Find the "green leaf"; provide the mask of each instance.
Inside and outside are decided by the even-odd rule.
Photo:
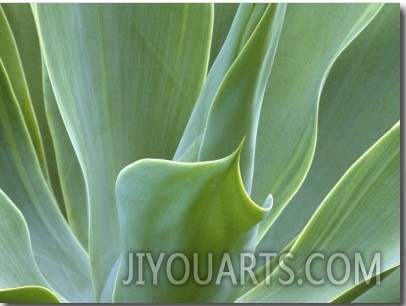
[[[258,135],[256,145],[255,165],[252,197],[257,202],[262,204],[270,192],[274,197],[274,206],[271,213],[261,225],[260,230],[260,239],[264,235],[300,186],[304,179],[309,168],[314,153],[317,130],[317,118],[319,97],[324,83],[333,63],[344,49],[363,29],[373,18],[381,8],[381,4],[288,4],[286,16],[274,64],[266,91],[259,122]]]
[[[189,122],[175,156],[175,160],[190,161],[200,161],[215,160],[225,155],[238,145],[243,137],[247,135],[247,141],[243,151],[241,164],[243,181],[249,195],[251,188],[257,126],[264,92],[271,69],[283,22],[286,4],[256,5],[241,5],[223,48],[213,66]],[[219,79],[224,75],[224,79]]]
[[[353,287],[342,295],[334,299],[331,303],[347,303],[351,302],[356,303],[400,303],[400,266],[398,265],[380,273],[371,278],[368,279]]]
[[[38,124],[31,101],[31,98],[19,52],[16,41],[5,13],[2,4],[0,7],[0,57],[5,70],[6,70],[11,82],[18,104],[21,109],[25,123],[28,127],[29,134],[33,143],[41,168],[44,174],[47,175],[48,171],[46,165],[44,151]]]
[[[277,279],[288,280],[287,272],[281,267],[276,268],[269,277],[271,286],[263,282],[240,298],[238,302],[303,302],[307,303],[328,302],[339,296],[358,283],[354,278],[355,266],[355,253],[360,253],[367,267],[371,262],[376,253],[380,254],[379,270],[384,271],[400,263],[400,219],[400,126],[399,122],[378,141],[348,170],[337,184],[330,192],[297,239],[291,249],[293,259],[284,262],[295,273],[293,282],[285,287]],[[348,280],[340,285],[334,284],[327,279],[326,261],[335,253],[341,253],[348,258],[351,267]],[[324,278],[326,282],[317,286],[311,283],[305,268],[311,254],[320,253],[325,256],[323,260],[319,258],[310,263],[310,271],[312,278],[318,280]],[[333,274],[339,281],[344,277],[343,266],[333,265]],[[303,284],[298,284],[298,279],[303,279]],[[365,277],[360,273],[360,282]],[[380,224],[372,228],[371,224]]]
[[[76,154],[73,147],[60,114],[50,81],[45,67],[44,66],[43,76],[45,108],[53,143],[55,150],[55,154],[60,184],[63,196],[69,225],[72,231],[81,243],[84,248],[88,250],[89,222],[89,210],[87,198],[86,187],[84,180],[83,173]]]
[[[228,71],[218,90],[210,108],[205,128],[203,132],[201,146],[199,152],[199,161],[213,160],[227,154],[232,148],[237,146],[243,137],[247,136],[246,145],[243,150],[241,158],[242,178],[246,189],[249,195],[251,191],[257,129],[262,101],[265,89],[271,70],[282,26],[286,8],[286,4],[270,4],[266,10],[247,41],[241,52]]]
[[[53,146],[44,104],[42,73],[42,65],[40,45],[31,5],[26,3],[5,3],[1,5],[8,22],[15,41],[16,50],[22,65],[22,73],[27,82],[21,84],[29,93],[31,102],[35,116],[38,120],[38,126],[41,137],[46,165],[48,174],[47,179],[58,201],[58,205],[64,215],[66,215],[62,193],[59,181],[58,173]],[[14,86],[15,79],[12,83]],[[24,79],[20,76],[22,81]]]
[[[351,302],[356,303],[401,303],[401,284],[400,265],[394,271],[385,277],[379,286],[375,286],[371,288],[362,295],[358,297]]]
[[[279,252],[279,256],[272,257],[269,261],[267,258],[262,259],[264,257],[259,256],[260,253],[272,253],[277,254],[273,249],[258,249],[258,246],[256,247],[255,252],[255,256],[258,258],[256,266],[254,271],[257,283],[254,283],[252,279],[247,283],[244,289],[244,292],[251,290],[254,286],[263,281],[268,277],[267,271],[272,271],[276,268],[279,263],[280,258],[282,255],[290,252],[297,238],[295,237]],[[261,260],[265,263],[260,262]]]
[[[379,13],[366,28],[343,52],[335,62],[324,86],[320,101],[317,141],[315,153],[311,167],[303,184],[273,225],[258,247],[259,250],[272,248],[272,251],[277,252],[301,231],[323,199],[349,167],[384,133],[399,119],[400,84],[399,79],[399,59],[399,5],[386,3]]]
[[[45,5],[37,4],[36,9],[39,32],[49,76],[62,117],[83,171],[89,199],[90,215],[89,249],[93,274],[94,288],[98,299],[105,288],[105,283],[119,255],[119,232],[114,195],[114,184],[120,170],[125,166],[143,157],[171,158],[206,75],[209,57],[212,17],[212,7],[208,4],[197,5],[169,4],[157,5],[133,4],[95,5],[65,4]]]
[[[49,287],[39,271],[34,259],[29,236],[28,228],[23,216],[0,188],[0,214],[1,218],[0,223],[0,302],[6,303],[29,302],[59,302],[59,300],[54,294],[44,287],[30,286],[28,285],[39,285]]]
[[[46,183],[20,110],[1,61],[0,62],[0,121],[0,167],[2,175],[0,177],[0,187],[16,205],[24,216],[29,229],[35,259],[42,274],[58,295],[65,300],[76,301],[91,301],[92,297],[89,264],[88,257],[73,235],[60,212],[55,200]]]
[[[28,304],[37,303],[60,303],[60,300],[51,292],[47,289],[42,287],[32,286],[27,286],[25,287],[16,288],[5,290],[0,290],[0,302],[7,303],[30,303]]]
[[[217,272],[213,272],[212,282],[204,286],[197,284],[190,275],[189,281],[182,285],[171,285],[165,273],[165,269],[161,268],[158,274],[158,285],[152,285],[151,272],[144,273],[146,285],[138,285],[134,282],[127,285],[122,284],[127,279],[129,268],[128,253],[137,251],[150,252],[155,262],[161,252],[166,254],[161,266],[166,267],[169,254],[179,252],[188,256],[191,267],[196,263],[193,259],[193,253],[199,253],[199,276],[204,279],[203,275],[208,275],[207,260],[208,252],[213,252],[213,271],[219,271],[219,258],[223,253],[232,251],[234,269],[239,273],[236,263],[241,252],[253,252],[255,245],[258,223],[267,212],[251,201],[244,189],[239,170],[240,149],[222,160],[198,163],[184,163],[162,160],[144,159],[125,168],[119,175],[116,187],[116,193],[123,247],[120,270],[116,283],[114,302],[150,302],[155,303],[164,302],[229,302],[235,300],[243,286],[233,285],[226,280],[219,285],[215,283]],[[178,269],[174,272],[174,279],[183,278],[182,270]],[[136,268],[133,275],[139,275]]]
[[[232,23],[239,5],[238,3],[214,3],[214,16],[213,31],[211,43],[210,58],[209,63],[209,67],[211,67],[220,51],[229,32]]]
[[[4,193],[0,188],[0,213],[1,217],[0,224],[0,290],[21,286],[30,285],[47,285],[36,265],[33,255],[27,225],[21,213]]]
[[[20,62],[14,61],[15,66],[22,70],[19,72],[24,75],[27,88],[31,98],[32,105],[37,116],[41,116],[38,119],[38,123],[41,129],[43,124],[46,124],[46,119],[44,116],[42,86],[42,79],[37,77],[41,72],[41,53],[38,36],[35,24],[33,13],[30,4],[22,3],[2,3],[1,5],[4,15],[7,19],[9,27],[9,32],[12,36],[16,54],[13,55],[19,58]]]
[[[198,161],[198,157],[203,134],[207,120],[211,105],[222,82],[228,71],[247,42],[247,36],[249,37],[255,27],[247,27],[247,24],[257,24],[267,8],[265,4],[248,4],[239,6],[228,36],[209,73],[194,108],[180,142],[175,153],[174,160],[191,161]]]

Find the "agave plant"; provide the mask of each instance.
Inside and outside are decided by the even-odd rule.
[[[400,149],[399,4],[208,4],[1,4],[0,15],[0,302],[400,302]],[[220,283],[197,284],[191,277],[177,285],[187,269],[186,258],[204,270],[209,264],[207,254],[213,254],[213,271],[224,269],[223,256],[228,253],[228,270]],[[133,261],[145,259],[134,273],[134,278],[149,261],[166,266],[173,260],[159,254],[182,254],[172,267],[172,282],[165,270],[145,272],[144,278],[129,284],[130,254],[144,252]],[[278,255],[266,258],[249,273],[248,282],[235,284],[231,272],[244,275],[240,254],[255,254],[254,259],[271,252]],[[376,268],[358,274],[354,267],[360,258]],[[326,274],[340,280],[339,284],[327,280]],[[316,258],[308,275],[309,259]]]

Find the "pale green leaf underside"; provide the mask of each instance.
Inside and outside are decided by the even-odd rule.
[[[237,298],[243,287],[230,284],[228,277],[219,285],[214,284],[219,268],[220,258],[224,252],[232,252],[234,264],[241,252],[250,252],[254,250],[258,222],[265,216],[267,210],[261,208],[251,201],[245,192],[239,172],[239,161],[240,149],[224,159],[209,162],[195,163],[184,163],[160,160],[143,160],[126,167],[120,174],[117,182],[116,193],[123,246],[121,267],[116,283],[114,302],[121,302],[230,302]],[[189,257],[192,266],[193,253],[198,253],[202,262],[209,252],[213,252],[213,278],[211,283],[205,286],[197,285],[191,276],[185,285],[175,286],[169,283],[163,268],[159,273],[158,286],[152,285],[151,275],[145,272],[146,286],[137,286],[135,282],[125,286],[122,283],[128,276],[128,252],[151,252],[155,261],[161,251],[169,255],[179,251]],[[207,275],[207,265],[200,263],[200,275]],[[161,265],[166,266],[166,258]]]
[[[377,142],[349,169],[337,184],[330,192],[297,239],[290,250],[294,258],[286,263],[295,273],[296,280],[289,286],[284,286],[278,282],[278,278],[287,279],[286,272],[279,267],[274,270],[270,277],[272,286],[263,282],[240,298],[240,302],[323,302],[330,301],[339,296],[356,284],[354,280],[355,269],[351,269],[349,280],[342,285],[338,286],[326,281],[323,285],[316,286],[305,280],[305,265],[308,257],[317,252],[324,254],[326,258],[337,252],[345,254],[348,258],[352,267],[354,267],[354,254],[359,251],[366,263],[370,263],[375,253],[381,253],[380,270],[383,271],[399,264],[400,260],[400,172],[400,125],[398,123]],[[314,279],[326,278],[326,261],[320,260],[313,263],[311,272]],[[333,272],[343,274],[342,267],[338,266]],[[296,282],[299,278],[305,281],[301,286]],[[371,224],[378,224],[381,226],[371,227]]]

